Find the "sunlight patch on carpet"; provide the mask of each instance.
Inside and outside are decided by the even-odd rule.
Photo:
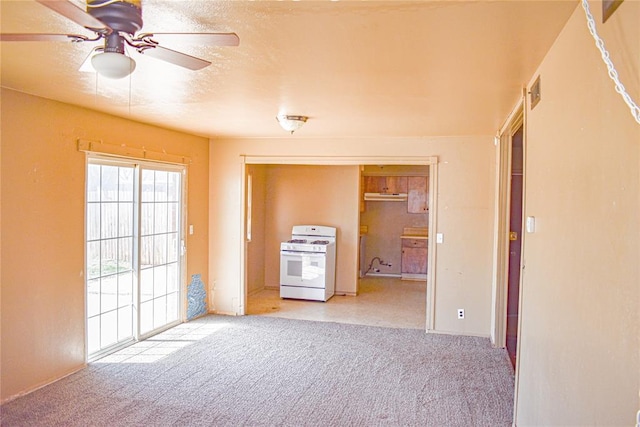
[[[216,324],[188,323],[184,323],[154,336],[146,340],[138,342],[123,349],[92,362],[96,364],[147,364],[156,362],[225,328],[230,325],[224,323]]]

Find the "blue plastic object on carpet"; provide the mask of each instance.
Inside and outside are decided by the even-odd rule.
[[[190,320],[206,313],[206,294],[203,281],[202,282],[200,274],[194,274],[188,287],[187,292],[188,305],[187,310],[187,318]]]

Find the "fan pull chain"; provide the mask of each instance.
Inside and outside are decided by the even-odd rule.
[[[595,43],[608,70],[609,77],[614,81],[616,92],[620,94],[625,102],[629,107],[632,115],[640,125],[640,108],[633,100],[622,83],[620,81],[616,70],[610,58],[609,52],[605,48],[604,42],[597,33],[596,28],[595,21],[590,11],[588,0],[582,0],[582,5],[586,15],[588,29],[595,41]]]
[[[128,94],[128,108],[129,116],[131,116],[131,109],[132,91],[132,78],[131,74],[129,74],[128,83],[129,87]]]
[[[99,85],[98,87],[99,81],[99,76],[97,72],[95,72],[95,85],[94,100],[94,104],[97,105],[98,105],[98,93]]]

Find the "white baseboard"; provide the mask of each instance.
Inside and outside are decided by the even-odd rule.
[[[365,274],[365,277],[386,277],[397,278],[401,278],[401,275],[399,274],[385,273],[370,273],[372,272]]]
[[[252,296],[259,293],[260,292],[268,288],[266,288],[266,287],[264,288],[260,288],[252,290],[247,293],[248,296]]]
[[[403,273],[401,276],[402,280],[424,281],[428,280],[427,279],[427,275],[426,274],[408,273]]]
[[[221,315],[230,316],[237,316],[240,315],[236,312],[231,312],[214,310],[209,312],[211,314]]]
[[[334,295],[341,296],[357,296],[357,293],[355,292],[337,291],[336,291]]]
[[[425,332],[435,334],[451,335],[458,336],[468,336],[475,337],[486,338],[490,339],[490,335],[486,334],[472,333],[466,332],[452,331],[432,330],[428,330]]]

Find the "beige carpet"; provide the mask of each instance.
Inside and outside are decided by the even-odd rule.
[[[505,350],[492,348],[488,339],[427,334],[420,330],[387,328],[251,316],[239,317],[207,316],[150,339],[124,352],[91,364],[87,369],[2,406],[2,426],[375,426],[510,426],[512,418],[513,374]]]

